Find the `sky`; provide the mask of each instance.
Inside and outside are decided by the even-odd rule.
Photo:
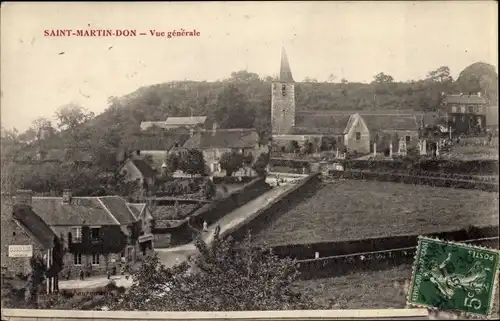
[[[68,103],[77,103],[98,114],[107,108],[108,97],[127,94],[143,86],[177,80],[201,80],[212,81],[227,78],[231,72],[245,69],[264,77],[278,74],[282,45],[286,50],[295,81],[310,77],[324,82],[331,73],[352,82],[370,82],[375,74],[382,72],[391,75],[398,81],[421,79],[430,71],[444,65],[449,67],[454,77],[466,66],[479,61],[498,66],[498,18],[497,1],[361,2],[331,2],[290,2],[157,2],[29,3],[1,2],[1,123],[3,127],[26,130],[37,117],[52,118],[57,108]],[[137,30],[137,37],[44,37],[44,31],[57,29],[86,30],[96,29]],[[158,37],[149,35],[151,30],[168,32],[182,29],[199,31],[198,37]]]

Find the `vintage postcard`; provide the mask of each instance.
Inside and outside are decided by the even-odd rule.
[[[1,101],[1,275],[2,317],[9,320],[58,317],[70,310],[80,318],[178,319],[237,318],[434,318],[441,309],[497,318],[499,299],[495,286],[499,245],[498,18],[496,1],[326,1],[46,2],[3,2],[1,6]]]

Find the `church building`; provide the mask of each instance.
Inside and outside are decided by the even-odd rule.
[[[273,143],[283,151],[293,142],[297,142],[297,147],[303,147],[307,145],[310,153],[317,153],[321,151],[338,149],[363,154],[370,154],[370,133],[364,120],[358,113],[346,114],[331,113],[323,111],[317,112],[297,112],[295,101],[295,84],[285,50],[282,49],[280,74],[278,78],[273,81],[272,87],[271,119]]]

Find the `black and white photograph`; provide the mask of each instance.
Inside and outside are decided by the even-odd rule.
[[[451,275],[463,262],[432,263],[432,277],[413,280],[420,258],[417,249],[421,236],[497,253],[499,249],[498,14],[498,2],[486,1],[389,1],[21,2],[6,1],[1,3],[1,83],[1,320],[233,320],[460,319],[473,316],[447,310],[440,300],[418,307],[407,302],[416,282],[461,288],[453,277],[438,283],[440,275]],[[499,319],[498,271],[493,271],[493,284],[480,283],[491,297],[489,318]],[[450,306],[467,304],[447,292]],[[500,256],[484,256],[497,265]]]

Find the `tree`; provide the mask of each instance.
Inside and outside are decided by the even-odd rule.
[[[205,197],[206,200],[211,200],[215,197],[216,193],[216,186],[214,182],[210,179],[208,179],[205,184],[203,189],[203,193]]]
[[[382,72],[381,72],[374,76],[374,82],[378,84],[389,84],[394,82],[394,78],[393,77]]]
[[[244,158],[242,154],[234,151],[230,152],[227,152],[223,153],[220,159],[220,163],[222,170],[223,168],[226,172],[226,176],[232,176],[233,173],[237,171],[241,168],[243,167]]]
[[[294,153],[296,153],[300,148],[298,142],[295,140],[293,140],[289,142],[288,147],[288,151]]]
[[[85,123],[94,117],[94,113],[90,111],[83,107],[76,104],[71,103],[65,105],[61,107],[56,111],[55,115],[58,120],[58,127],[63,130],[69,129],[70,130],[74,129],[78,126]]]
[[[431,81],[443,83],[448,81],[452,81],[453,80],[451,76],[450,75],[450,71],[449,67],[445,66],[442,66],[437,69],[428,73],[426,77],[427,77],[427,79]]]
[[[232,72],[229,79],[230,82],[242,83],[259,82],[260,80],[259,76],[258,74],[249,72],[245,70],[240,70],[242,71]]]
[[[168,154],[165,161],[166,167],[167,165],[166,169],[168,173],[173,173],[177,170],[179,169],[180,161],[180,157],[178,153],[173,152]]]
[[[252,166],[252,167],[256,172],[259,176],[265,176],[267,171],[266,170],[267,166],[269,162],[270,154],[268,153],[262,153],[261,152]]]
[[[27,283],[25,287],[25,302],[36,302],[38,294],[40,290],[41,285],[45,279],[46,266],[42,258],[38,256],[35,256],[30,259],[31,272],[28,278]]]
[[[215,118],[221,128],[253,128],[255,117],[255,110],[250,105],[244,94],[240,92],[234,84],[229,84],[224,87],[217,97],[216,109],[214,113]]]
[[[188,174],[193,175],[199,174],[202,175],[205,173],[205,162],[204,157],[202,152],[196,149],[189,149],[181,154],[181,159],[179,163],[179,169]]]
[[[133,276],[134,282],[129,291],[116,298],[111,298],[110,309],[115,310],[166,311],[233,311],[266,310],[317,309],[326,307],[316,303],[309,296],[296,292],[294,287],[299,275],[296,262],[289,258],[281,259],[268,250],[252,246],[250,235],[246,237],[239,248],[232,238],[221,239],[217,229],[210,246],[198,238],[195,243],[200,254],[188,261],[169,269],[161,265],[156,255],[145,260],[138,271]]]
[[[334,83],[334,81],[338,78],[333,74],[331,73],[328,77],[327,82],[330,83]]]
[[[317,83],[317,80],[313,78],[309,77],[305,77],[307,78],[304,78],[303,82],[308,83]]]

